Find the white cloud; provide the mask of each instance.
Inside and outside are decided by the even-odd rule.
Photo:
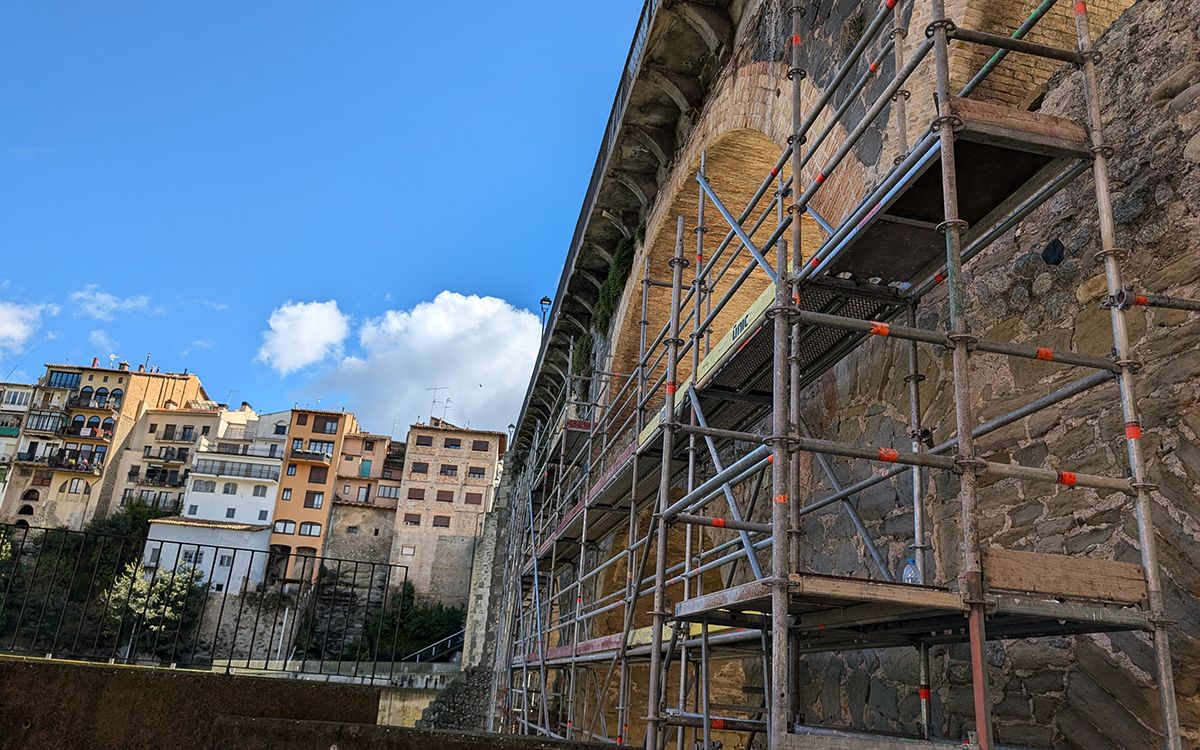
[[[211,341],[206,339],[192,340],[189,345],[184,348],[181,353],[181,356],[187,356],[194,351],[211,349],[213,345]]]
[[[80,308],[81,313],[98,320],[109,321],[114,318],[115,313],[139,310],[145,310],[149,308],[149,299],[143,295],[121,298],[110,293],[101,291],[96,284],[88,284],[82,289],[71,293],[69,300]]]
[[[258,351],[257,360],[269,365],[283,376],[302,368],[317,363],[329,356],[340,356],[343,343],[349,333],[349,317],[341,312],[335,300],[323,302],[294,303],[289,301],[272,312],[268,322],[270,329],[263,332],[263,342]]]
[[[348,394],[349,404],[368,430],[387,431],[395,419],[398,431],[418,417],[428,420],[433,394],[425,389],[446,386],[438,395],[453,402],[445,417],[453,423],[485,429],[503,430],[518,414],[537,352],[541,335],[539,319],[535,314],[514,307],[502,299],[443,291],[431,302],[421,302],[410,310],[392,310],[363,324],[359,336],[363,356],[345,358],[319,381],[322,389]],[[441,406],[434,415],[442,417]]]
[[[59,313],[56,305],[24,305],[0,301],[0,351],[20,352],[39,327],[43,316],[51,316]]]
[[[88,340],[90,344],[98,350],[100,354],[107,356],[107,355],[116,353],[118,345],[104,330],[98,329],[90,331]]]

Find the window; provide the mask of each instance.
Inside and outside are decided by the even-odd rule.
[[[442,464],[440,467],[439,474],[443,476],[454,477],[458,475],[458,468],[456,465],[446,464]]]
[[[158,547],[151,550],[148,562],[148,565],[153,566],[157,566],[160,559],[161,553],[161,547]]]
[[[223,484],[222,493],[226,495],[237,495],[237,487],[236,483],[232,482],[227,482]]]
[[[273,435],[287,435],[287,425],[284,423],[277,423],[274,428]]]
[[[256,485],[253,487],[252,496],[255,497],[266,497],[268,489],[266,485]]]
[[[391,471],[385,468],[382,472],[382,478],[389,479],[393,478],[393,475]]]
[[[236,512],[236,508],[230,507],[226,509],[225,518],[230,519],[235,518]]]
[[[490,449],[490,445],[489,441],[485,440],[472,440],[472,451],[486,452]]]
[[[297,469],[297,464],[288,464],[286,471],[287,476],[295,476]]]
[[[420,514],[411,514],[405,513],[403,519],[403,524],[406,526],[420,526],[421,518]]]
[[[77,478],[75,478],[70,480],[67,492],[71,494],[80,494],[85,492],[85,489],[90,489],[84,481]]]
[[[474,479],[481,479],[485,478],[485,469],[482,467],[476,467],[472,466],[468,468],[468,477]]]
[[[464,498],[465,505],[482,505],[482,493],[466,492]]]
[[[359,526],[349,526],[345,529],[347,534],[352,534],[356,535],[359,530]]]
[[[223,567],[231,567],[233,563],[233,555],[227,555],[223,554],[219,556],[218,566]]]
[[[439,502],[453,502],[454,496],[454,492],[451,490],[437,490],[436,500]]]
[[[282,534],[294,534],[296,527],[295,521],[285,520],[277,520],[274,524],[274,532]]]
[[[436,514],[433,518],[433,527],[448,528],[450,525],[450,516],[436,516]]]
[[[461,439],[455,438],[445,438],[443,444],[445,448],[452,449],[461,449],[462,445]]]
[[[222,592],[224,589],[224,584],[219,582],[218,583],[214,583],[214,590],[217,592]]]
[[[433,444],[433,440],[432,436],[424,435],[420,435],[416,437],[415,444],[418,446],[427,447],[431,447]]]
[[[388,486],[380,485],[377,490],[377,497],[399,499],[399,486]]]
[[[364,502],[368,501],[369,497],[369,486],[362,486],[358,488],[357,495],[356,499],[360,502]]]
[[[311,452],[325,454],[332,454],[334,449],[334,443],[331,441],[325,441],[309,440],[309,451]]]
[[[201,493],[215,493],[216,489],[216,482],[209,480],[196,480],[193,484],[193,491]]]
[[[380,533],[380,529],[378,528],[374,528],[373,531],[373,535],[377,537]]]
[[[429,464],[422,462],[414,462],[412,465],[412,472],[416,474],[428,474]]]
[[[265,521],[268,519],[269,511],[264,509],[258,511],[258,521]]]
[[[157,427],[158,427],[156,423],[150,423],[148,430],[149,434],[155,434],[157,431]]]
[[[338,430],[338,418],[325,416],[314,417],[313,428],[313,432],[328,434],[336,434]]]
[[[321,526],[319,523],[311,522],[304,522],[300,524],[299,531],[299,535],[303,536],[318,537],[321,533]]]
[[[200,433],[204,436],[209,436],[211,429],[211,425],[203,425]]]
[[[307,425],[308,421],[308,414],[304,413],[298,413],[296,420],[296,424],[302,426]]]
[[[321,466],[312,466],[310,470],[308,479],[309,483],[324,484],[328,478],[328,468]]]
[[[369,452],[373,452],[375,449],[375,442],[367,439],[364,443],[364,451]]]
[[[203,550],[187,550],[182,553],[182,559],[184,563],[198,567],[203,564],[204,554]]]
[[[73,390],[78,388],[81,381],[81,377],[80,373],[57,371],[51,371],[48,380],[48,385],[53,388],[60,388]]]
[[[307,491],[304,503],[305,508],[314,508],[318,509],[323,507],[324,492],[316,491]]]
[[[303,438],[293,438],[292,443],[292,451],[303,451]]]
[[[175,432],[176,426],[173,424],[166,424],[164,426],[161,438],[163,440],[174,440],[175,436]]]
[[[425,490],[422,488],[418,488],[410,487],[408,494],[408,500],[423,500],[425,495]]]
[[[4,404],[14,406],[25,406],[29,404],[31,392],[27,391],[15,391],[11,390],[4,393]]]
[[[402,545],[400,549],[400,554],[403,556],[415,556],[415,547],[407,545]]]
[[[198,505],[194,504],[190,504],[188,507],[188,515],[196,515],[198,512]]]
[[[195,429],[194,425],[183,425],[180,437],[181,440],[191,441],[195,439]]]
[[[281,499],[287,501],[291,501],[292,492],[291,488],[283,488],[281,495]]]

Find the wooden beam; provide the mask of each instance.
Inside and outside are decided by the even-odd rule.
[[[1140,565],[1116,561],[1019,551],[993,547],[986,550],[983,563],[985,584],[988,589],[1028,592],[1075,599],[1110,601],[1131,604],[1140,603],[1147,596],[1143,571]]]

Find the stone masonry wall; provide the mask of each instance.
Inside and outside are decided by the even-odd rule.
[[[1106,136],[1116,150],[1111,173],[1125,282],[1150,292],[1200,297],[1200,63],[1200,9],[1144,2],[1127,12],[1103,37],[1100,73]],[[1139,394],[1154,491],[1154,512],[1172,630],[1178,698],[1186,740],[1200,740],[1200,525],[1200,315],[1176,311],[1133,309],[1128,316],[1136,358],[1144,363]],[[1142,633],[1119,633],[988,644],[998,741],[1053,748],[1156,748],[1158,723],[1151,644]],[[967,266],[971,328],[979,335],[1106,355],[1112,346],[1107,312],[1098,306],[1105,285],[1092,256],[1099,248],[1093,184],[1089,172]],[[985,478],[980,491],[982,545],[1137,562],[1136,531],[1127,496]],[[819,437],[907,449],[906,351],[902,343],[873,340],[803,392],[804,417]],[[803,665],[801,704],[809,721],[879,729],[917,729],[916,654],[902,649],[809,657]],[[979,440],[978,449],[986,459],[1110,474],[1126,472],[1118,399],[1113,386],[1107,384]],[[1079,371],[1040,362],[973,357],[973,404],[979,422],[1004,413],[1079,376]],[[806,518],[802,565],[821,572],[869,576],[864,552],[843,512],[834,509]],[[896,572],[902,569],[912,531],[909,480],[888,482],[858,496],[854,503]],[[956,738],[972,725],[968,663],[964,647],[935,649],[933,659],[935,722],[943,733]],[[960,563],[957,481],[935,473],[926,497],[933,533],[935,579],[952,582]],[[922,349],[922,419],[940,442],[951,435],[953,420],[947,352]],[[1063,70],[1052,81],[1042,110],[1083,121],[1079,73]],[[918,318],[922,328],[944,328],[944,292],[930,295]],[[802,503],[831,491],[815,462],[802,467],[809,488],[797,499]],[[869,464],[834,461],[843,484],[869,477]],[[1067,256],[1058,266],[1045,264],[1040,252],[1053,238],[1063,241]]]

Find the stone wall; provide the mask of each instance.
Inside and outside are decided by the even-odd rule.
[[[1199,10],[1139,2],[1104,35],[1100,71],[1106,134],[1116,151],[1112,172],[1119,245],[1127,283],[1151,292],[1200,297],[1200,134]],[[1134,352],[1144,365],[1139,393],[1154,491],[1153,508],[1172,630],[1179,707],[1188,741],[1200,740],[1200,577],[1196,572],[1200,557],[1200,345],[1200,315],[1138,308],[1128,313]],[[1158,717],[1151,644],[1140,632],[989,643],[988,653],[999,741],[1042,747],[1095,748],[1149,748],[1157,746]],[[1105,355],[1112,348],[1107,312],[1098,306],[1106,287],[1092,256],[1100,248],[1091,174],[1080,178],[967,267],[971,327],[978,335]],[[1009,480],[983,479],[979,495],[983,545],[1137,562],[1136,532],[1129,497]],[[906,353],[902,343],[874,339],[802,393],[805,418],[819,437],[907,449]],[[806,658],[801,679],[801,703],[809,721],[878,729],[917,729],[916,654],[895,649]],[[979,440],[982,458],[1105,474],[1126,471],[1119,405],[1114,386],[1107,384]],[[973,360],[973,404],[979,421],[1000,415],[1080,375],[1079,371],[1038,362],[979,356]],[[872,574],[847,516],[834,508],[805,520],[802,565],[821,572],[863,576]],[[911,486],[906,478],[877,486],[854,501],[895,572],[902,568],[912,533]],[[954,738],[973,725],[966,647],[933,651],[935,722],[942,732]],[[960,565],[957,481],[935,473],[926,500],[932,524],[936,581],[952,582]],[[922,349],[922,419],[939,441],[952,436],[953,420],[947,352]],[[1062,71],[1051,82],[1042,111],[1083,121],[1079,73]],[[923,306],[918,324],[934,330],[945,326],[944,294],[934,293]],[[803,503],[831,491],[816,463],[805,462]],[[872,466],[837,460],[834,465],[843,485],[868,477]],[[1067,257],[1056,266],[1044,263],[1041,252],[1054,238],[1063,241]]]

